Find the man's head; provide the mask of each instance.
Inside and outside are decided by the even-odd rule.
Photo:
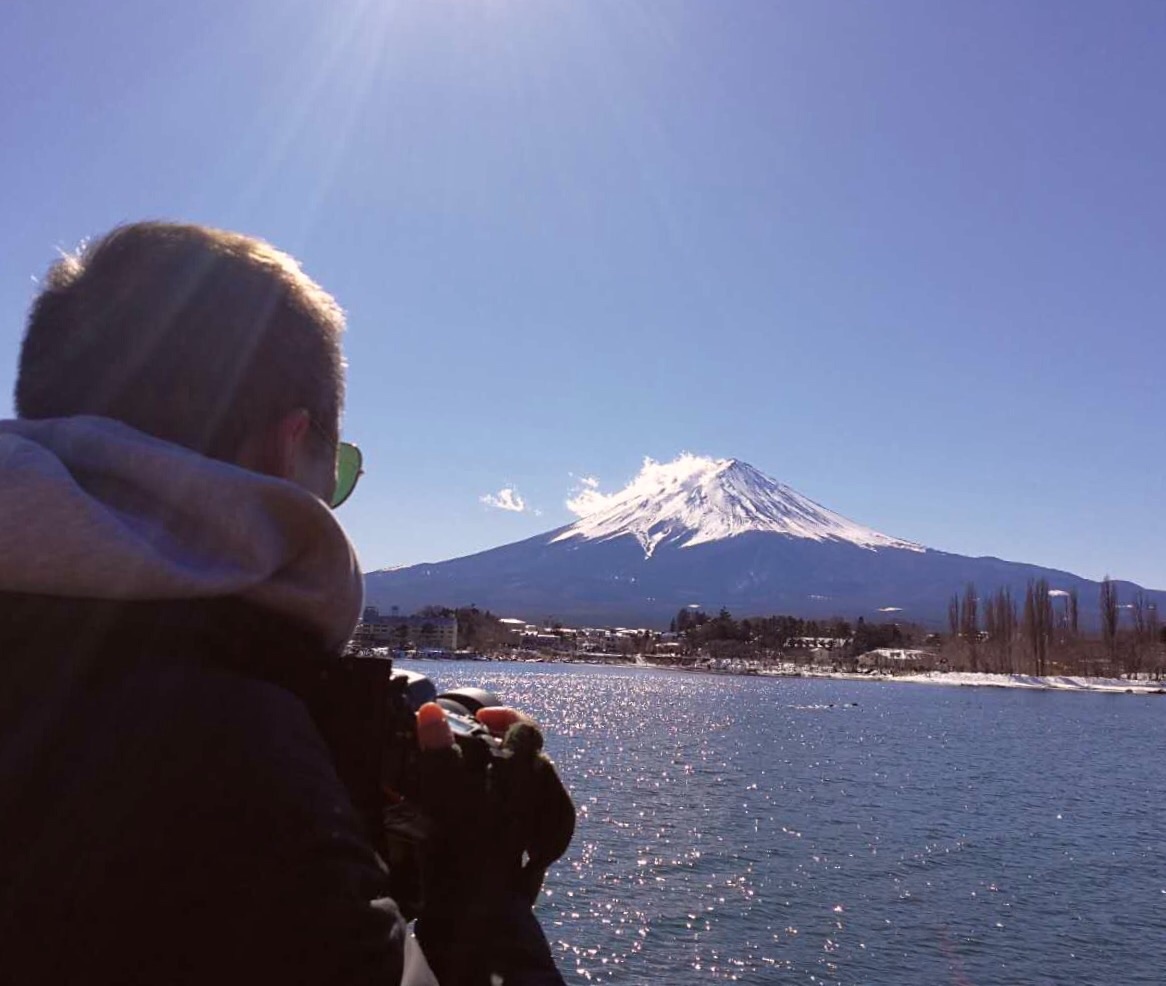
[[[122,226],[53,265],[32,308],[21,353],[15,394],[18,415],[28,419],[90,414],[114,418],[147,433],[219,459],[292,480],[326,498],[331,491],[344,383],[340,339],[344,317],[333,299],[301,271],[294,259],[255,238],[201,226],[151,222]]]

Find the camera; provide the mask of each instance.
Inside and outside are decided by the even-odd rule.
[[[469,687],[439,693],[431,680],[419,672],[394,668],[391,659],[377,656],[347,656],[321,664],[311,694],[312,715],[332,750],[338,773],[389,871],[393,896],[407,919],[421,915],[428,899],[444,900],[464,890],[468,878],[508,885],[534,904],[547,868],[566,851],[576,820],[575,808],[552,763],[541,753],[542,735],[530,724],[501,742],[473,717],[480,709],[503,704],[491,691]],[[429,701],[442,705],[455,740],[452,749],[422,752],[417,740],[416,711]]]
[[[345,785],[377,851],[388,865],[395,899],[407,917],[415,917],[425,905],[425,855],[435,829],[431,776],[435,765],[418,748],[415,712],[428,701],[440,703],[466,764],[457,779],[470,792],[484,788],[475,775],[488,774],[490,760],[508,757],[500,742],[472,717],[478,709],[502,704],[496,695],[484,689],[466,688],[439,694],[431,679],[419,672],[394,668],[391,659],[377,656],[346,656],[323,663],[310,695],[313,716],[332,751],[338,774]]]

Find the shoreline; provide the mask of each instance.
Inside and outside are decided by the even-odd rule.
[[[910,683],[967,687],[987,687],[1050,691],[1153,695],[1166,695],[1166,681],[1133,681],[1122,679],[1064,675],[1039,676],[1016,673],[925,672],[898,676],[884,676],[887,680],[904,681]]]
[[[1039,676],[1019,673],[933,671],[898,674],[831,671],[788,665],[772,669],[706,669],[641,663],[634,660],[594,662],[582,661],[557,661],[550,659],[539,662],[594,667],[624,667],[679,671],[687,674],[769,678],[811,678],[956,687],[981,687],[1052,691],[1144,695],[1166,695],[1166,681],[1134,681],[1123,679],[1068,675]]]
[[[980,687],[1067,692],[1144,695],[1166,695],[1166,680],[1134,680],[1074,675],[1057,675],[1039,676],[1022,673],[947,671],[908,672],[899,674],[882,671],[856,672],[819,669],[802,665],[786,664],[765,668],[750,664],[702,667],[649,663],[635,658],[598,660],[560,660],[549,654],[538,658],[478,657],[477,660],[490,663],[547,664],[590,667],[620,667],[681,672],[685,674],[700,675],[769,678],[808,678],[957,687]],[[406,658],[412,661],[452,662],[450,657],[427,656]]]

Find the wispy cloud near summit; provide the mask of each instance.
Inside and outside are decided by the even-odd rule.
[[[624,488],[613,493],[603,493],[600,489],[600,481],[594,476],[575,477],[576,484],[569,494],[565,504],[570,511],[580,518],[594,514],[610,506],[620,498],[637,491],[646,493],[658,489],[662,484],[681,481],[696,472],[716,467],[724,461],[683,451],[677,458],[669,462],[660,462],[649,456],[645,456],[639,473]]]
[[[599,489],[599,479],[593,476],[577,477],[576,486],[569,494],[565,504],[568,509],[578,517],[585,517],[602,509],[610,503],[615,494],[604,494]]]

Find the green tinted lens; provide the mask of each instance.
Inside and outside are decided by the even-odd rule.
[[[338,444],[337,453],[336,484],[330,505],[334,509],[343,504],[351,495],[362,472],[362,455],[358,447],[350,443],[342,442]]]

